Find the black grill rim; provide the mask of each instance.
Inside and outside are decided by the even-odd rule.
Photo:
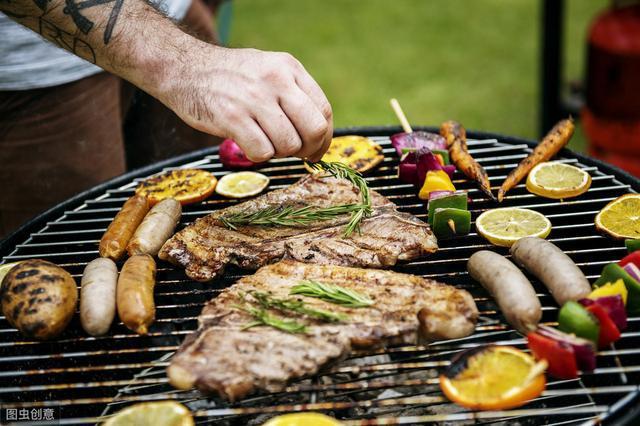
[[[167,167],[196,160],[206,155],[216,154],[219,148],[216,146],[195,151],[182,155],[174,157],[131,171],[107,181],[68,199],[26,222],[17,230],[0,242],[0,258],[9,255],[17,244],[29,237],[30,233],[43,226],[49,221],[63,213],[80,205],[87,199],[104,192],[110,188],[127,183],[138,177],[156,173]],[[631,425],[637,424],[640,419],[640,389],[627,395],[624,402],[616,406],[601,417],[601,424]],[[622,182],[631,186],[634,190],[640,192],[640,179],[614,166],[600,160],[592,158],[580,153],[564,149],[560,154],[573,156],[586,165],[598,167],[602,171],[613,175]],[[334,136],[353,134],[365,136],[388,136],[404,131],[398,126],[359,126],[335,129]],[[469,130],[466,135],[471,139],[496,139],[510,143],[521,144],[526,144],[530,147],[537,145],[537,141],[490,132]],[[437,133],[439,128],[431,126],[414,126],[414,130],[428,131]]]

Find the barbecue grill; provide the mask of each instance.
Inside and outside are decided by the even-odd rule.
[[[365,353],[358,353],[312,377],[294,381],[283,392],[257,394],[233,404],[192,391],[177,391],[168,384],[165,369],[182,340],[196,328],[196,319],[204,303],[247,272],[229,266],[223,277],[210,283],[195,282],[187,278],[181,269],[159,262],[156,289],[157,319],[147,336],[137,336],[116,321],[107,337],[88,337],[81,329],[77,315],[64,333],[52,342],[27,341],[0,316],[0,404],[4,421],[9,410],[54,408],[55,424],[91,424],[135,402],[172,399],[189,406],[198,424],[259,425],[275,414],[296,411],[322,411],[352,425],[445,423],[578,424],[585,422],[630,423],[640,418],[640,317],[629,317],[629,326],[617,343],[599,353],[596,370],[573,380],[550,380],[543,395],[521,408],[508,411],[471,412],[448,402],[439,390],[438,375],[458,351],[489,343],[506,344],[527,349],[524,338],[507,325],[492,299],[466,272],[466,261],[473,252],[486,248],[508,255],[508,249],[493,247],[474,233],[440,242],[440,250],[429,257],[398,265],[392,269],[431,278],[468,290],[474,297],[481,314],[475,334],[465,338],[436,342],[428,346],[403,346]],[[65,267],[79,282],[84,266],[98,256],[97,245],[103,231],[142,178],[171,168],[196,167],[210,171],[219,178],[225,173],[215,147],[176,158],[124,175],[72,198],[35,219],[0,244],[3,263],[39,257]],[[639,191],[640,181],[601,162],[564,150],[558,160],[582,168],[594,177],[590,191],[565,203],[528,194],[522,183],[510,192],[503,206],[527,207],[546,214],[554,226],[549,238],[570,256],[593,282],[605,264],[619,260],[626,252],[622,244],[596,234],[593,222],[596,213],[608,202],[625,193]],[[346,128],[336,134],[358,134],[370,137],[382,145],[386,159],[366,176],[371,188],[391,199],[401,209],[426,220],[425,206],[411,185],[402,184],[396,177],[397,157],[388,136],[401,130],[394,128]],[[489,172],[494,187],[500,184],[510,170],[531,151],[532,141],[486,133],[469,132],[469,151]],[[299,159],[275,159],[258,169],[272,178],[269,189],[284,188],[306,173]],[[214,210],[239,202],[215,195],[200,203],[184,207],[180,228]],[[469,190],[472,219],[495,205],[457,171],[453,181],[459,189]],[[555,326],[558,307],[544,287],[530,276],[543,306],[543,323]]]

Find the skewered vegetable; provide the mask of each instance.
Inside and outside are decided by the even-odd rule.
[[[589,340],[597,344],[599,338],[600,326],[597,318],[590,312],[577,302],[569,301],[563,305],[559,312],[558,321],[560,330],[567,333],[571,333]]]
[[[599,330],[597,343],[599,348],[604,348],[608,346],[619,339],[621,335],[619,330],[604,308],[596,302],[585,307],[587,311],[595,316],[598,320],[599,326]],[[584,299],[587,300],[591,302],[589,299]]]
[[[148,201],[144,196],[136,195],[127,200],[107,229],[100,242],[99,249],[100,256],[117,260],[121,258],[125,251],[126,247],[138,226],[142,221],[149,210],[149,205]]]
[[[157,255],[161,247],[171,236],[181,217],[182,209],[181,204],[176,200],[172,198],[168,198],[158,203],[147,213],[142,222],[138,227],[127,246],[127,250],[130,256],[138,254],[148,254],[153,256]]]
[[[620,295],[616,295],[614,296],[608,296],[596,298],[588,298],[582,299],[578,302],[586,307],[596,304],[603,308],[619,330],[624,330],[627,325],[627,317],[624,304]]]
[[[577,369],[573,368],[572,364],[582,371],[593,371],[596,366],[595,346],[592,342],[541,324],[536,331],[527,335],[529,347],[538,359],[546,359],[549,365],[548,372],[552,375],[558,378],[568,379],[577,377]],[[565,358],[570,351],[573,360]]]
[[[438,150],[446,151],[447,147],[446,140],[440,135],[428,132],[420,131],[408,132],[395,134],[390,137],[392,146],[395,148],[399,156],[401,156],[408,150],[419,150],[425,148],[431,151]]]
[[[631,263],[627,264],[623,267],[623,268],[629,275],[637,281],[640,282],[640,268],[638,268],[635,264]]]
[[[515,186],[525,177],[526,177],[533,167],[540,163],[547,161],[557,154],[569,141],[574,131],[575,126],[572,119],[570,118],[561,121],[554,126],[551,130],[526,158],[522,160],[516,168],[510,172],[500,188],[498,194],[498,201],[501,202],[509,190]]]
[[[629,239],[625,240],[625,245],[629,253],[640,250],[640,239]]]
[[[456,235],[464,235],[470,233],[471,219],[471,213],[467,210],[455,208],[435,208],[432,230],[438,239],[445,239],[454,237]]]
[[[618,264],[623,267],[627,265],[628,264],[633,264],[636,266],[640,266],[640,251],[636,251],[629,254],[619,261]]]
[[[433,225],[435,210],[440,208],[452,208],[464,210],[467,210],[468,198],[465,192],[461,192],[455,193],[451,191],[431,191],[429,195],[428,210],[428,224]]]
[[[624,306],[627,304],[628,291],[622,279],[619,279],[612,283],[609,282],[599,287],[594,288],[590,294],[587,297],[594,300],[598,298],[613,296],[620,296]]]
[[[110,259],[106,258],[98,258],[88,263],[84,270],[81,282],[80,313],[81,324],[84,330],[89,334],[93,336],[99,336],[107,333],[115,315],[116,305],[116,289],[118,277],[118,272],[116,264]]]
[[[440,170],[435,171],[431,171],[427,172],[426,177],[418,195],[420,199],[428,200],[430,192],[435,191],[455,191],[455,188],[449,177],[446,172]]]
[[[10,269],[4,278],[0,286],[0,297],[3,314],[11,326],[15,327],[26,337],[41,340],[51,339],[59,335],[68,325],[75,311],[78,298],[76,283],[68,272],[54,264],[40,259],[31,259],[22,262]]]
[[[440,133],[446,140],[451,162],[459,169],[470,179],[474,180],[482,191],[492,199],[495,199],[492,193],[488,176],[484,168],[472,157],[468,151],[466,139],[466,132],[462,125],[454,121],[445,121],[440,128]]]
[[[621,278],[628,292],[627,303],[627,311],[631,314],[636,314],[640,313],[640,283],[636,280],[626,271],[616,263],[610,263],[604,267],[600,277],[594,284],[595,287],[599,287],[616,281]]]

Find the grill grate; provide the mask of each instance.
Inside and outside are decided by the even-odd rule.
[[[457,351],[492,342],[526,348],[522,337],[507,326],[489,295],[470,279],[464,267],[470,254],[485,247],[507,255],[508,250],[490,246],[475,233],[439,243],[442,249],[430,257],[396,266],[395,270],[433,278],[472,292],[481,314],[475,335],[424,346],[402,346],[370,353],[358,353],[314,377],[294,382],[285,390],[274,394],[259,394],[231,405],[213,397],[208,399],[197,391],[176,391],[168,384],[164,369],[182,340],[198,325],[196,319],[204,303],[245,273],[231,266],[224,277],[211,283],[197,283],[186,278],[183,271],[161,262],[158,266],[156,293],[157,319],[148,336],[135,336],[117,321],[107,337],[86,337],[76,317],[60,339],[49,342],[27,341],[0,316],[0,400],[3,408],[26,408],[57,407],[60,424],[95,423],[100,415],[109,415],[133,402],[170,399],[181,401],[191,408],[198,424],[260,424],[275,413],[304,410],[321,410],[339,418],[348,425],[371,424],[409,424],[433,422],[462,423],[576,424],[605,418],[630,406],[640,391],[640,318],[632,316],[620,342],[599,354],[597,369],[574,380],[550,381],[543,395],[521,409],[506,411],[470,412],[447,402],[439,390],[437,376]],[[27,231],[4,243],[3,263],[35,257],[49,260],[67,269],[79,281],[84,266],[97,256],[97,244],[107,225],[141,179],[162,169],[157,165],[108,184],[28,225]],[[549,239],[571,256],[593,282],[604,265],[625,255],[622,245],[594,233],[593,216],[608,202],[639,187],[635,180],[593,161],[564,152],[560,161],[581,167],[593,176],[592,187],[586,194],[563,203],[530,195],[521,183],[512,191],[503,205],[532,208],[545,214],[554,226]],[[389,198],[403,210],[426,220],[424,205],[410,185],[400,184],[395,177],[397,158],[384,129],[371,136],[384,147],[385,161],[366,178],[371,187]],[[481,139],[468,141],[471,152],[490,174],[492,186],[498,186],[514,166],[531,151],[528,144],[513,138]],[[275,159],[259,171],[271,176],[270,190],[287,186],[306,173],[299,160]],[[215,149],[165,163],[165,168],[196,167],[211,171],[217,178],[225,174]],[[206,201],[185,207],[180,228],[205,214],[238,202],[214,196]],[[494,204],[457,172],[454,181],[456,187],[470,191],[472,219]],[[557,307],[544,287],[532,279],[543,306],[543,323],[555,326]]]

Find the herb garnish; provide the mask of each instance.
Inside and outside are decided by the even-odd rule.
[[[298,208],[291,206],[268,207],[251,213],[237,213],[221,216],[217,219],[225,226],[234,230],[241,225],[283,226],[306,225],[317,221],[328,220],[340,215],[350,213],[351,217],[344,231],[344,236],[348,237],[355,231],[360,232],[360,222],[372,213],[370,194],[366,181],[359,172],[342,163],[334,162],[322,162],[312,163],[304,161],[308,166],[315,170],[323,171],[334,177],[348,180],[356,186],[360,192],[362,199],[361,204],[351,204],[326,207],[307,206]]]
[[[337,322],[347,320],[348,316],[341,313],[335,313],[330,311],[312,308],[307,306],[302,300],[290,299],[283,299],[274,297],[269,294],[264,292],[253,291],[249,293],[260,305],[264,309],[276,309],[285,312],[293,312],[301,314],[320,320],[328,322]]]
[[[355,308],[371,306],[374,302],[370,298],[355,291],[333,284],[322,283],[314,280],[303,280],[300,284],[293,287],[290,292],[291,295],[300,295],[317,298],[322,300],[341,305]]]
[[[259,309],[249,305],[234,305],[234,307],[248,313],[254,317],[254,320],[244,325],[241,329],[245,330],[256,326],[263,325],[269,326],[290,333],[306,333],[307,329],[305,324],[302,324],[294,320],[287,320],[271,315],[264,309]]]

